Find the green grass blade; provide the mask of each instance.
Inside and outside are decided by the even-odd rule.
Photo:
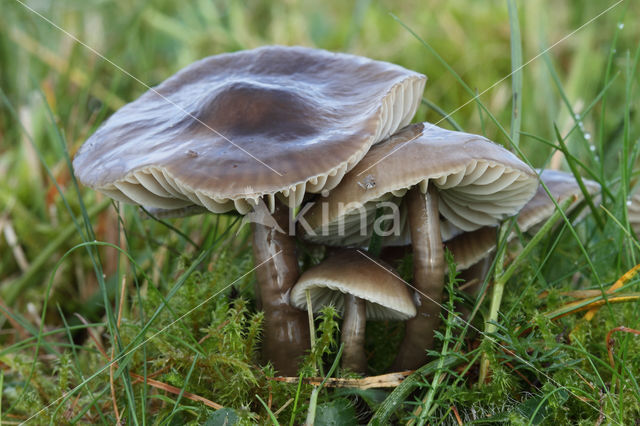
[[[522,45],[517,6],[514,0],[507,0],[509,17],[510,33],[511,63],[512,95],[511,138],[515,146],[519,146],[520,132],[521,124],[523,75],[522,66]]]

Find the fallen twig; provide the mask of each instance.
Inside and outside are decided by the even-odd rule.
[[[178,395],[182,392],[183,397],[197,402],[201,402],[211,408],[218,410],[224,408],[223,406],[198,395],[185,391],[184,392],[180,389],[171,385],[147,377],[146,379],[146,383],[156,388]],[[142,376],[134,373],[130,373],[132,377],[145,382],[145,378]]]
[[[360,379],[336,378],[310,377],[302,378],[303,384],[310,384],[316,386],[320,385],[325,380],[324,387],[345,388],[350,388],[367,389],[374,388],[395,387],[401,384],[403,380],[414,371],[410,370],[409,371],[397,372],[385,374],[377,376],[372,376]],[[271,380],[287,383],[293,383],[297,384],[300,379],[299,377],[272,377]]]

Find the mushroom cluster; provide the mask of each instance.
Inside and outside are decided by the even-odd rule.
[[[82,183],[121,202],[171,210],[193,205],[201,206],[213,213],[234,211],[244,215],[264,205],[272,215],[271,226],[252,220],[253,242],[260,305],[264,311],[263,357],[283,374],[295,374],[298,360],[305,352],[309,343],[306,315],[288,304],[289,293],[299,274],[293,239],[288,225],[291,212],[302,204],[305,194],[331,190],[362,158],[372,145],[388,137],[411,121],[420,103],[426,77],[397,65],[357,56],[301,47],[268,46],[257,49],[209,57],[190,65],[113,114],[80,148],[73,161],[75,173]]]
[[[407,219],[401,226],[408,227],[413,253],[413,284],[417,308],[417,316],[407,321],[404,338],[394,365],[394,369],[414,369],[425,363],[427,351],[433,343],[434,331],[439,322],[440,304],[444,287],[444,258],[442,242],[441,217],[464,231],[470,232],[485,226],[496,225],[504,218],[514,214],[533,196],[538,185],[536,173],[506,149],[480,136],[446,130],[429,123],[419,123],[407,127],[373,148],[327,197],[307,211],[304,217],[310,229],[306,237],[313,241],[336,245],[360,243],[359,227],[349,226],[360,218],[370,229],[363,233],[367,239],[374,230],[377,206],[382,202],[393,202],[406,214]],[[361,184],[364,176],[374,183],[370,185]],[[341,240],[340,229],[345,229],[346,241]]]
[[[206,211],[213,213],[237,212],[251,222],[252,242],[257,281],[256,302],[264,312],[262,355],[280,374],[293,375],[310,342],[307,317],[303,310],[309,293],[314,311],[329,302],[343,312],[342,340],[345,346],[343,367],[362,373],[366,372],[363,342],[366,318],[407,320],[404,340],[393,368],[402,369],[416,368],[425,362],[438,323],[444,280],[443,241],[493,229],[502,220],[517,213],[536,193],[539,175],[510,152],[481,136],[445,130],[427,122],[409,125],[421,102],[426,76],[397,65],[357,56],[301,47],[270,46],[209,57],[192,64],[114,113],[82,146],[72,162],[78,179],[84,184],[119,201],[154,209],[164,215]],[[391,268],[370,254],[353,249],[365,247],[374,236],[385,246],[411,244],[414,260],[412,292]],[[339,251],[300,275],[295,233],[302,232],[304,241],[352,249]]]

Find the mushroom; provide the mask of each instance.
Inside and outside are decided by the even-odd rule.
[[[177,209],[192,205],[203,206],[215,214],[234,210],[243,215],[261,208],[274,214],[269,223],[253,223],[253,244],[259,292],[264,312],[263,358],[273,362],[275,369],[284,374],[295,374],[296,362],[308,345],[308,331],[304,314],[288,305],[288,294],[298,276],[294,242],[288,234],[291,212],[287,209],[300,206],[306,192],[316,193],[335,187],[343,177],[365,154],[371,146],[410,122],[421,100],[425,77],[396,65],[356,56],[300,47],[269,46],[251,50],[208,57],[187,67],[113,114],[80,148],[73,162],[79,181],[122,202],[165,209]]]
[[[497,232],[495,228],[489,227],[484,227],[476,231],[460,234],[444,244],[452,253],[458,270],[462,271],[475,266],[482,260],[491,259],[490,255],[495,249],[497,242]],[[557,204],[562,204],[569,200],[574,199],[566,211],[568,213],[579,205],[584,196],[574,176],[569,173],[552,170],[541,170],[540,179],[546,185]],[[539,185],[534,197],[521,209],[517,217],[517,225],[522,233],[539,226],[551,216],[556,209],[556,205],[551,199],[543,187]],[[597,182],[587,179],[583,179],[584,185],[589,194],[595,196],[600,190],[600,186]],[[486,271],[486,267],[482,267],[471,276],[483,281]],[[508,237],[509,241],[518,234],[514,231]]]
[[[432,345],[434,328],[438,326],[440,306],[444,282],[444,263],[440,225],[440,214],[460,230],[469,231],[496,224],[507,216],[515,214],[534,194],[537,186],[537,176],[534,171],[504,148],[480,136],[444,130],[426,122],[409,126],[387,140],[375,146],[327,197],[309,209],[303,218],[309,231],[307,237],[320,242],[325,237],[334,238],[340,229],[340,220],[345,222],[344,229],[362,217],[368,224],[377,222],[370,217],[375,216],[376,206],[383,201],[399,201],[403,197],[401,210],[406,210],[413,249],[414,281],[418,315],[407,322],[405,337],[394,365],[396,369],[414,369],[426,362],[426,350]],[[370,176],[375,185],[359,185],[366,176]],[[390,222],[399,222],[401,214],[397,211]]]
[[[342,367],[360,373],[366,373],[367,362],[364,349],[366,319],[375,320],[405,320],[416,315],[416,311],[410,292],[403,282],[391,268],[355,250],[343,250],[336,253],[319,264],[304,272],[291,291],[290,303],[300,309],[307,309],[306,290],[310,293],[312,309],[316,312],[326,305],[334,305],[338,311],[344,312],[341,337],[343,348]]]

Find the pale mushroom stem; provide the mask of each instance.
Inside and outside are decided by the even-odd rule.
[[[275,229],[258,223],[252,223],[254,261],[257,266],[256,272],[258,287],[258,299],[264,312],[262,355],[264,362],[271,361],[276,371],[284,375],[296,375],[299,363],[309,348],[309,331],[306,313],[289,305],[289,293],[299,276],[294,237]],[[289,228],[288,208],[277,200],[275,210],[272,216],[280,228],[286,232]]]
[[[344,295],[344,314],[341,337],[341,343],[343,344],[342,367],[358,373],[366,374],[367,363],[364,348],[366,321],[366,304],[365,300],[348,293]]]
[[[417,315],[406,322],[405,335],[392,368],[396,371],[415,369],[426,363],[427,359],[426,351],[432,347],[434,338],[434,332],[440,324],[440,307],[444,285],[444,255],[440,231],[437,190],[430,184],[425,195],[415,186],[409,190],[406,199],[413,251],[413,260],[414,286],[417,291]]]

